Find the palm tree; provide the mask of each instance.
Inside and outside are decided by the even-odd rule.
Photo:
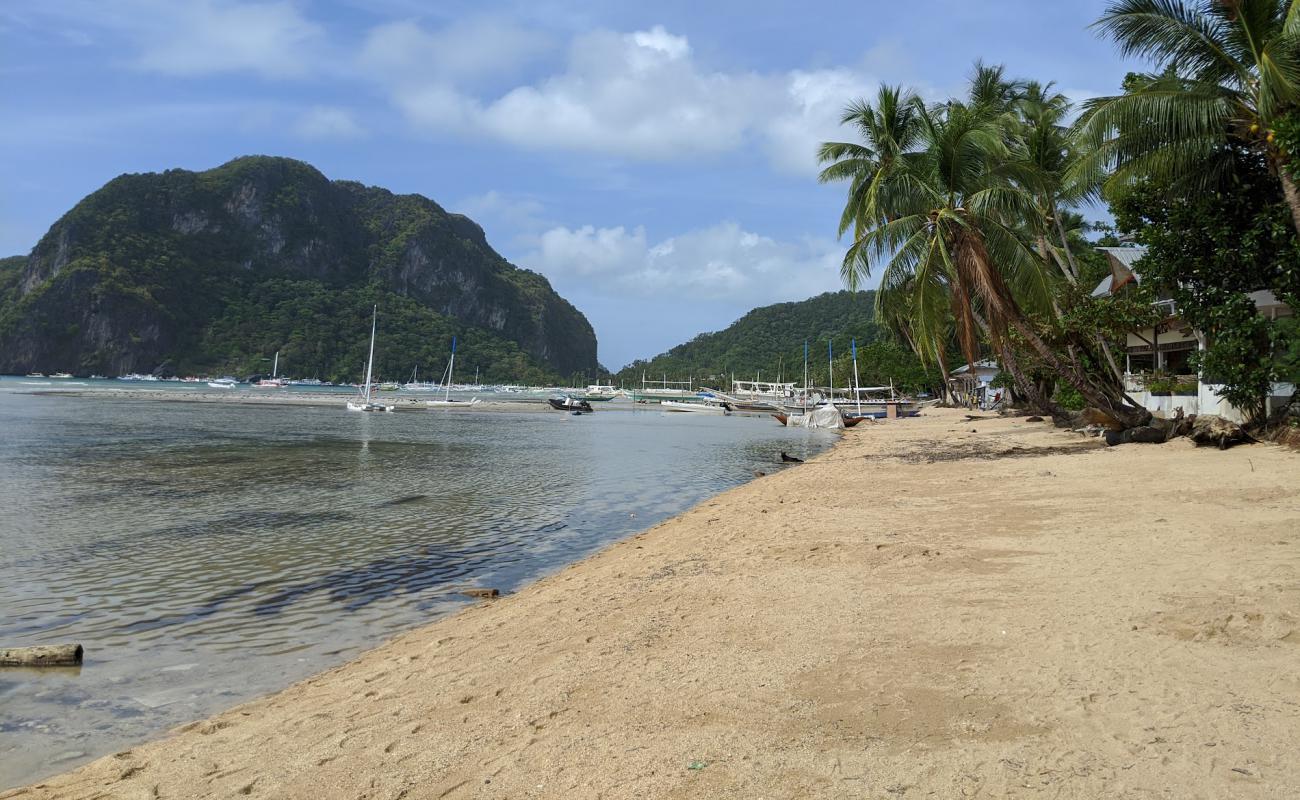
[[[968,361],[975,362],[981,332],[987,337],[1022,390],[1040,405],[1047,405],[1017,365],[1011,337],[1018,337],[1044,364],[1076,388],[1089,403],[1130,424],[1142,424],[1150,415],[1126,405],[1119,393],[1091,382],[1076,361],[1063,359],[1046,344],[1016,298],[1010,285],[1042,273],[1042,264],[1017,231],[1036,212],[1033,194],[1024,188],[1031,179],[1021,160],[1013,157],[1004,113],[995,103],[950,101],[930,109],[914,98],[909,119],[916,126],[908,138],[915,146],[883,149],[872,139],[859,150],[831,144],[822,147],[823,162],[844,153],[864,157],[851,166],[830,165],[822,178],[852,180],[841,228],[854,228],[855,238],[845,257],[842,274],[851,288],[869,276],[873,263],[883,263],[882,290],[887,293],[909,285],[914,293],[913,308],[926,312],[917,321],[936,322],[935,287],[945,289],[959,344]],[[858,104],[863,116],[877,120],[880,111]],[[889,160],[866,155],[889,151]],[[878,126],[858,127],[874,136]]]
[[[1090,152],[1075,167],[1074,176],[1094,187],[1115,188],[1146,177],[1172,182],[1181,192],[1209,187],[1232,169],[1231,144],[1244,147],[1266,159],[1279,179],[1296,228],[1300,233],[1300,193],[1288,169],[1290,158],[1274,140],[1274,128],[1300,102],[1300,0],[1115,0],[1094,26],[1116,41],[1124,55],[1149,58],[1158,66],[1155,72],[1133,77],[1124,95],[1089,100],[1075,130]]]

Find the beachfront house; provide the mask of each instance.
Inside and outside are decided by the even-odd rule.
[[[993,388],[992,383],[1000,372],[1000,367],[995,360],[982,360],[971,364],[966,364],[951,371],[948,377],[949,388],[955,400],[958,404],[970,407],[991,408],[1000,400],[1000,390]]]
[[[1153,303],[1164,314],[1155,326],[1128,332],[1124,358],[1125,388],[1130,397],[1158,416],[1170,416],[1180,408],[1187,414],[1214,414],[1239,422],[1245,421],[1243,412],[1218,396],[1221,386],[1191,368],[1191,355],[1206,346],[1205,336],[1180,319],[1174,299],[1160,296]],[[1112,270],[1092,292],[1093,297],[1102,298],[1113,296],[1141,283],[1140,261],[1147,249],[1143,247],[1101,247]],[[1294,310],[1279,300],[1269,290],[1250,293],[1259,313],[1274,319],[1294,314]],[[1271,408],[1285,404],[1295,389],[1291,384],[1278,383],[1273,385],[1269,402]]]

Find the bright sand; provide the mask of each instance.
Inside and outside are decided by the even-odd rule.
[[[859,426],[823,456],[737,488],[507,598],[481,604],[396,639],[351,663],[143,746],[2,797],[201,797],[400,798],[477,797],[926,798],[1280,798],[1300,795],[1300,454],[1271,445],[1197,451],[1188,441],[1107,449],[1046,424],[1010,419],[968,422],[956,411],[930,411],[924,418]]]

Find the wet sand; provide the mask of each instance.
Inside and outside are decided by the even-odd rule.
[[[860,425],[829,453],[735,489],[506,598],[486,602],[396,639],[350,663],[142,746],[1,797],[606,798],[637,797],[769,797],[1272,798],[1300,796],[1300,541],[1300,453],[1269,445],[1198,451],[1188,441],[1107,449],[1046,424],[1007,419],[967,421],[956,411],[929,411],[923,418]]]

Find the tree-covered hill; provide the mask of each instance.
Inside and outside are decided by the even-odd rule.
[[[722,388],[729,387],[731,379],[776,381],[779,374],[787,381],[803,382],[803,342],[809,343],[809,381],[816,386],[827,384],[827,344],[833,340],[835,360],[835,384],[844,385],[851,376],[850,341],[857,338],[860,385],[887,385],[890,380],[907,392],[933,388],[938,379],[937,371],[926,372],[910,350],[892,341],[873,318],[874,293],[841,291],[823,294],[803,301],[782,303],[754,309],[722,331],[703,334],[651,359],[634,361],[619,372],[616,379],[628,386],[639,385],[643,374],[650,380],[686,380],[692,377],[697,383]]]
[[[377,371],[390,378],[408,375],[415,365],[436,373],[445,361],[453,333],[461,337],[460,364],[492,381],[545,381],[598,372],[595,337],[589,322],[538,274],[511,265],[489,246],[481,228],[468,218],[447,212],[429,199],[327,178],[311,166],[288,158],[244,157],[203,173],[181,170],[120,176],[87,197],[55,223],[27,258],[0,260],[0,372],[55,371],[113,374],[131,372],[252,374],[269,370],[269,358],[278,350],[289,375],[357,380],[373,303],[380,306]]]

